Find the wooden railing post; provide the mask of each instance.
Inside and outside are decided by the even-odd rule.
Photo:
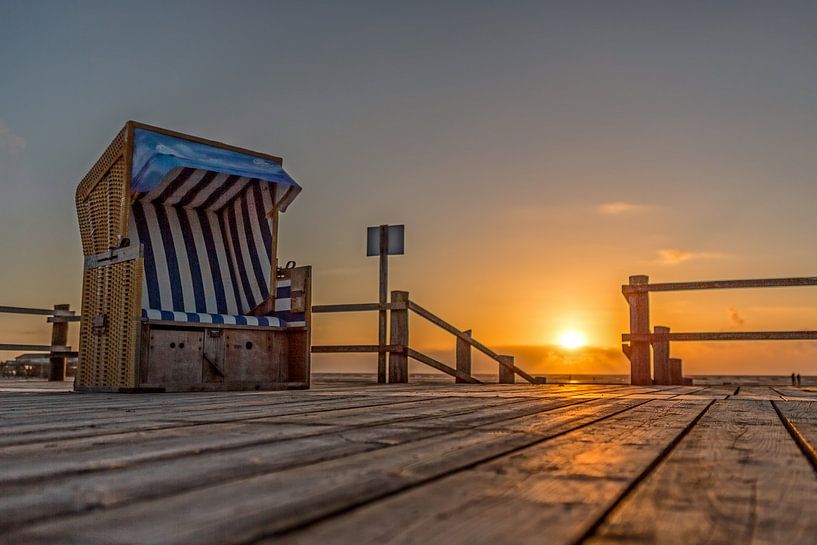
[[[514,361],[514,357],[507,355],[500,355],[499,358],[507,364],[510,364],[511,367],[507,367],[506,365],[499,364],[499,384],[515,384],[515,374],[513,369]]]
[[[393,348],[389,355],[389,383],[408,383],[408,363],[409,329],[408,310],[409,292],[403,291],[391,291],[391,302],[393,306],[390,311],[390,343]]]
[[[379,230],[379,298],[380,307],[378,315],[378,369],[377,373],[378,379],[378,383],[386,383],[386,342],[387,320],[387,312],[385,306],[387,302],[388,288],[388,225],[380,225]]]
[[[661,385],[670,385],[670,346],[668,338],[665,337],[661,339],[655,339],[652,344],[653,350],[653,368],[654,384]],[[655,326],[653,331],[655,335],[660,335],[664,336],[670,334],[670,328],[662,326]]]
[[[629,278],[629,289],[626,296],[630,309],[630,333],[634,335],[650,335],[649,305],[649,292],[645,290],[639,290],[638,287],[650,283],[647,275],[636,275]],[[631,385],[650,385],[652,382],[650,370],[650,343],[646,341],[634,341],[630,342]]]
[[[460,337],[456,337],[456,369],[470,376],[471,374],[471,345]],[[458,377],[455,380],[456,383],[466,383],[466,381]],[[462,332],[469,337],[471,336],[472,330],[467,330]]]
[[[49,381],[64,381],[66,372],[66,357],[64,353],[54,353],[52,348],[49,359]],[[54,320],[52,327],[51,347],[57,346],[66,347],[68,339],[68,321],[62,321]],[[54,306],[55,311],[66,311],[70,310],[70,305],[66,304],[60,304]]]
[[[682,360],[679,358],[669,358],[669,371],[670,379],[669,384],[676,385],[683,385]]]

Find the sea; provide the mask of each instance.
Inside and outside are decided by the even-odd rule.
[[[702,386],[728,385],[741,386],[792,386],[791,375],[692,375],[693,385]],[[539,374],[546,377],[548,384],[629,384],[629,375],[623,374]],[[317,372],[312,374],[312,387],[328,387],[342,385],[376,384],[376,373],[333,373]],[[44,388],[57,390],[70,388],[72,379],[70,376],[67,382],[50,383],[38,378],[0,378],[0,391],[22,391],[19,389],[34,388],[37,392]],[[453,380],[450,376],[439,373],[411,373],[409,383],[414,384],[441,385],[451,384]],[[498,383],[497,374],[476,374],[475,378],[485,383]],[[817,376],[801,376],[801,386],[817,386]],[[517,378],[517,383],[526,383],[522,380]]]
[[[694,385],[706,386],[719,385],[751,386],[756,385],[792,385],[790,375],[691,375]],[[549,384],[629,384],[629,375],[623,374],[546,374],[541,376],[545,376]],[[313,373],[312,380],[315,385],[365,384],[376,383],[376,373]],[[450,376],[434,373],[411,373],[410,382],[416,384],[449,384],[453,381]],[[498,383],[498,376],[494,374],[478,374],[474,377],[483,382],[490,383]],[[817,376],[801,376],[801,385],[817,385]]]

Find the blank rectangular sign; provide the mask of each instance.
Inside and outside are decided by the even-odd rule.
[[[389,225],[387,239],[387,255],[403,255],[405,248],[405,239],[404,235],[405,229],[405,225]],[[380,255],[380,226],[367,227],[367,256],[376,256]]]

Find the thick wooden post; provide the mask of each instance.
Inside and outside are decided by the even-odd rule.
[[[456,369],[470,376],[471,374],[471,344],[458,337],[456,339]],[[456,383],[465,383],[466,381],[458,377],[455,380]],[[472,332],[470,329],[462,332],[470,337]]]
[[[647,275],[636,275],[629,278],[629,289],[626,297],[630,307],[630,333],[634,335],[650,335],[649,305],[649,292],[638,290],[638,287],[650,283]],[[652,384],[650,369],[650,343],[646,341],[634,341],[630,342],[631,385],[648,385]]]
[[[668,338],[654,340],[652,344],[653,348],[653,364],[654,368],[653,372],[654,380],[654,384],[661,385],[667,385],[671,384],[670,379],[670,360],[669,356],[670,352],[669,342]],[[668,335],[670,331],[670,327],[655,326],[653,331],[655,335]]]
[[[408,383],[408,357],[409,335],[408,310],[409,293],[405,291],[391,291],[391,298],[392,307],[390,311],[390,343],[394,349],[389,354],[389,383]]]
[[[509,368],[502,364],[498,364],[499,370],[499,384],[515,384],[515,374],[513,370],[513,367]],[[514,357],[507,355],[501,355],[500,358],[502,360],[506,363],[512,366],[514,365]]]
[[[378,319],[378,383],[386,383],[387,378],[386,359],[387,317],[387,312],[386,308],[388,292],[388,225],[379,225],[379,299],[380,307]]]
[[[679,358],[670,358],[669,361],[670,381],[669,383],[673,385],[683,385],[682,360]]]
[[[48,381],[64,381],[66,372],[66,356],[63,354],[54,353],[52,348],[49,359],[50,367]],[[63,347],[67,345],[68,337],[68,322],[55,320],[52,325],[51,347],[58,346]],[[67,311],[70,310],[70,305],[66,304],[54,305],[55,310]]]

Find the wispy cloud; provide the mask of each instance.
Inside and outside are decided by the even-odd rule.
[[[679,249],[663,249],[658,251],[659,257],[658,261],[660,264],[672,266],[692,260],[709,259],[716,259],[725,257],[727,255],[719,252],[698,252]]]
[[[14,132],[0,120],[0,151],[4,151],[12,154],[16,154],[24,150],[26,146],[26,140]]]
[[[615,201],[601,204],[596,207],[596,210],[601,214],[614,216],[634,213],[643,211],[653,207],[652,205],[635,203],[623,201]]]
[[[741,316],[735,307],[731,307],[728,309],[730,320],[734,326],[741,326],[746,323],[745,319]]]

